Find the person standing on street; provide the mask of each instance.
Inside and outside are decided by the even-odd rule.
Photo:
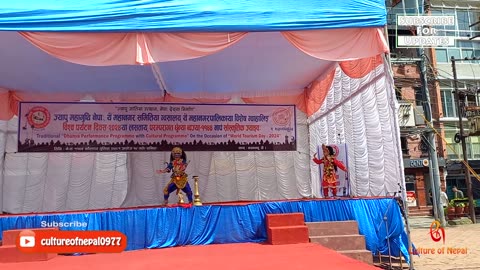
[[[453,186],[452,190],[454,194],[454,199],[460,199],[464,198],[464,195],[462,191],[460,190],[455,186]]]

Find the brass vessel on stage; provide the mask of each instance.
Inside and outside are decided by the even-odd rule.
[[[198,176],[193,176],[194,180],[194,201],[193,205],[197,206],[201,206],[202,204],[200,197],[198,185]]]
[[[178,197],[179,199],[178,204],[184,204],[184,201],[182,192],[180,192],[178,193]]]

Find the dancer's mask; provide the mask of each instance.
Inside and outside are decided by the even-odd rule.
[[[178,159],[182,157],[182,149],[178,147],[176,147],[172,149],[172,154],[175,159]]]

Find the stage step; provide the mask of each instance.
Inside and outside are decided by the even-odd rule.
[[[338,253],[339,253],[346,256],[356,260],[361,261],[368,264],[373,265],[373,256],[371,252],[367,250],[346,250],[342,251],[338,251]]]
[[[408,212],[409,210],[409,216],[413,216],[417,217],[424,216],[432,216],[433,214],[433,210],[432,206],[422,206],[418,207],[409,207]]]
[[[9,230],[3,231],[2,239],[3,243],[3,245],[16,245],[16,240],[18,236],[21,232],[25,230],[29,230],[34,232],[38,230],[58,230],[58,228],[28,228],[30,229],[11,230]]]
[[[58,228],[28,228],[30,229],[10,230],[3,231],[2,238],[2,244],[0,247],[0,263],[30,262],[39,261],[44,261],[49,260],[57,256],[57,254],[52,254],[30,253],[23,253],[17,249],[16,244],[17,238],[22,231],[28,230],[32,231],[45,230],[58,230]]]
[[[305,224],[304,217],[303,213],[290,213],[286,214],[266,214],[267,234],[267,241],[269,244],[276,245],[290,244],[309,243],[309,232],[308,228]]]
[[[16,246],[17,245],[2,245],[4,246],[0,246],[0,263],[6,263],[27,262],[44,261],[52,259],[58,255],[56,254],[31,253],[23,253],[18,250]]]
[[[310,236],[318,236],[339,235],[350,235],[359,234],[357,222],[355,221],[340,221],[338,222],[312,222],[306,223],[308,227]]]
[[[311,242],[320,244],[326,247],[337,251],[352,250],[361,250],[365,249],[366,244],[365,239],[363,235],[337,235],[333,236],[331,235],[329,236],[314,236],[309,238]]]
[[[327,222],[309,222],[305,224],[308,226],[309,232],[310,242],[319,244],[325,247],[336,251],[351,258],[373,265],[373,256],[371,252],[366,249],[366,244],[365,237],[359,234],[358,223],[354,220],[349,221]]]
[[[276,245],[292,244],[309,243],[308,227],[304,226],[284,226],[282,227],[277,227],[269,228],[267,233],[269,237],[269,244]]]
[[[286,214],[267,214],[267,227],[272,228],[272,227],[287,226],[305,226],[304,215],[303,213],[288,213]]]

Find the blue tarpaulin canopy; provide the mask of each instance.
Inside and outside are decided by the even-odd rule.
[[[0,88],[37,93],[126,93],[135,92],[162,94],[164,90],[178,97],[208,97],[221,98],[248,93],[254,96],[283,95],[300,92],[319,76],[329,70],[336,62],[319,57],[313,57],[296,48],[282,36],[281,31],[293,31],[340,30],[358,28],[362,29],[384,27],[386,20],[385,1],[350,0],[346,1],[328,0],[299,0],[295,1],[251,0],[88,0],[76,1],[35,0],[13,1],[1,0],[0,5],[0,73]],[[89,56],[111,54],[109,60],[127,49],[141,51],[136,46],[143,42],[138,38],[123,38],[104,43],[100,36],[89,36],[80,40],[71,35],[89,33],[99,35],[104,32],[127,33],[170,33],[179,31],[196,32],[249,33],[245,38],[225,49],[202,57],[186,58],[181,61],[164,61],[154,58],[155,67],[130,64],[81,64],[62,57],[65,53]],[[353,51],[353,46],[367,52],[369,45],[377,45],[376,36],[367,37],[363,34],[352,36],[352,32],[345,34],[327,34],[328,37],[339,36],[344,40],[333,39],[323,55],[331,55],[330,51],[341,47],[345,51]],[[162,38],[158,38],[157,47],[150,44],[150,50],[163,51],[167,54]],[[94,50],[81,49],[99,38]],[[27,39],[18,33],[32,33],[38,32],[37,36]],[[363,38],[373,44],[361,45],[356,41]],[[189,41],[184,37],[178,37],[177,42]],[[194,40],[187,48],[200,44]],[[306,43],[314,49],[322,46]],[[305,42],[304,37],[299,37],[297,42]],[[231,38],[225,34],[225,41]],[[179,45],[172,44],[171,48]]]
[[[293,1],[279,0],[62,0],[24,0],[20,1],[2,0],[0,4],[0,31],[109,31],[160,31],[164,32],[171,31],[245,31],[249,32],[258,31],[276,31],[368,27],[380,27],[386,25],[386,16],[385,1],[379,0],[340,0],[297,0]]]

